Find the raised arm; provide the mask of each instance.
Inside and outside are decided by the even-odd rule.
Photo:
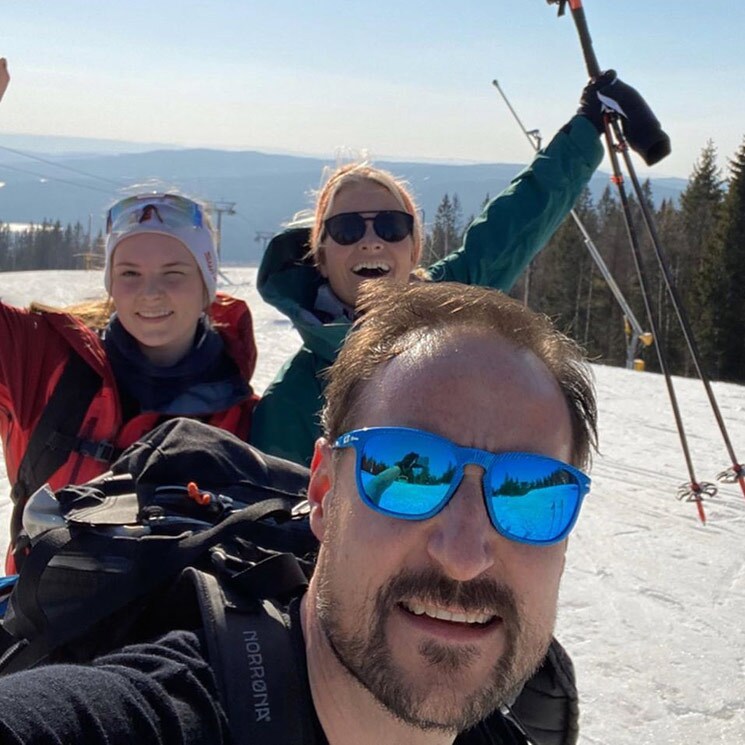
[[[621,116],[622,125],[630,145],[650,164],[669,152],[669,140],[639,92],[619,80],[612,69],[588,82],[582,93],[578,112],[554,137],[546,148],[538,152],[531,164],[518,175],[505,190],[488,204],[483,212],[468,228],[462,247],[431,267],[430,274],[434,280],[449,280],[495,287],[507,291],[536,254],[542,249],[567,215],[599,164],[604,154],[599,135],[604,131],[604,112],[613,110]]]
[[[517,175],[506,189],[488,203],[481,215],[470,225],[465,235],[463,246],[429,268],[432,279],[452,281],[489,286],[507,291],[534,257],[544,246],[569,212],[601,161],[603,152],[598,132],[592,122],[583,116],[575,116],[556,134],[547,147],[538,152],[530,165]]]

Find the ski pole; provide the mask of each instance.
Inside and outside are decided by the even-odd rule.
[[[698,481],[695,474],[687,439],[673,383],[661,345],[656,318],[652,308],[646,272],[637,234],[634,225],[617,153],[623,153],[627,167],[633,169],[628,153],[628,144],[622,134],[616,112],[609,111],[604,114],[605,138],[613,172],[612,178],[618,190],[628,237],[646,311],[657,343],[656,348],[658,360],[663,373],[690,480],[689,484],[681,486],[678,494],[679,498],[696,502],[700,520],[705,523],[705,515],[702,502],[704,495],[713,496],[716,492],[714,485]],[[581,45],[588,73],[592,79],[602,74],[594,51],[587,22],[581,0],[568,0]],[[634,172],[632,183],[644,216],[646,204]],[[559,3],[559,16],[563,15],[567,0],[546,0],[550,4]],[[654,246],[658,261],[666,261],[658,243]],[[650,230],[650,236],[655,245],[654,236]],[[671,294],[674,306],[677,298]],[[689,351],[694,352],[689,343]]]
[[[548,4],[559,4],[558,14],[559,18],[565,14],[565,7],[568,1],[574,21],[580,40],[588,72],[591,78],[599,76],[602,72],[595,54],[589,30],[581,0],[551,0],[547,0]]]
[[[689,476],[689,484],[680,486],[677,498],[695,502],[700,520],[705,524],[706,518],[703,503],[703,495],[712,496],[717,492],[714,486],[708,483],[699,482],[696,477],[678,401],[666,358],[660,343],[661,338],[656,317],[651,304],[647,276],[637,234],[634,228],[629,201],[624,185],[616,150],[612,142],[609,118],[606,114],[606,139],[609,145],[609,154],[621,204],[635,268],[640,282],[640,288],[645,308],[654,336],[657,341],[656,347],[657,357],[662,370]],[[639,195],[639,202],[644,198]]]
[[[738,483],[745,497],[745,467],[738,459],[736,454],[708,375],[701,364],[701,357],[689,319],[671,272],[658,235],[654,219],[642,194],[641,188],[629,152],[628,144],[619,124],[618,115],[612,115],[609,120],[618,144],[617,149],[622,153],[626,167],[641,208],[643,220],[652,244],[659,267],[696,371],[703,385],[732,466],[718,474],[718,480],[728,483]],[[588,72],[592,77],[601,73],[594,51],[587,22],[581,0],[568,0],[580,40]],[[560,0],[559,14],[561,15],[567,0]]]
[[[708,375],[701,364],[701,357],[686,310],[681,299],[667,260],[662,250],[654,219],[645,200],[639,199],[644,221],[668,292],[696,371],[702,383],[729,457],[732,463],[731,468],[724,470],[717,476],[718,480],[728,483],[739,483],[744,497],[745,495],[745,468],[739,463]],[[632,183],[637,194],[642,192],[627,147],[621,150]],[[623,136],[620,131],[616,131],[617,140]],[[618,128],[617,121],[613,127]]]

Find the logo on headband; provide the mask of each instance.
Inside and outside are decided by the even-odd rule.
[[[217,278],[217,269],[215,265],[213,254],[210,252],[204,252],[204,256],[206,265],[210,274],[213,278]]]

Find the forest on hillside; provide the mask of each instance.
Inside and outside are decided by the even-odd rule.
[[[745,383],[745,142],[728,164],[726,176],[718,166],[716,147],[709,141],[700,154],[678,203],[665,199],[656,209],[649,181],[642,185],[643,197],[653,215],[669,270],[689,319],[706,373],[713,379]],[[627,363],[630,328],[623,312],[589,252],[575,220],[567,218],[510,293],[553,319],[562,330],[583,345],[592,360],[621,367]],[[615,186],[609,185],[596,203],[585,190],[574,209],[643,330],[650,330],[624,217]],[[656,340],[671,373],[688,376],[696,374],[674,307],[670,301],[663,275],[642,219],[639,202],[630,196],[632,218],[638,234],[650,305],[661,337]],[[444,195],[431,228],[428,232],[424,264],[431,263],[459,246],[466,224],[457,195]],[[639,346],[633,351],[649,370],[659,371],[658,351],[655,345]]]
[[[12,230],[10,224],[0,224],[0,271],[16,271],[70,269],[90,269],[103,267],[103,237],[100,233],[93,238],[80,222],[63,226],[60,221],[43,220],[39,225],[32,225],[20,230]]]

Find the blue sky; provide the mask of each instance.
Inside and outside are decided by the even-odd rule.
[[[239,0],[131,2],[98,5],[86,0],[1,0],[0,55],[8,57],[13,80],[0,112],[0,145],[4,133],[48,134],[301,153],[331,157],[339,153],[367,153],[373,158],[522,162],[530,158],[530,149],[491,82],[496,77],[526,125],[549,137],[574,111],[587,75],[570,15],[557,19],[557,7],[540,0],[392,1],[321,0],[298,2]],[[745,5],[733,0],[684,1],[660,0],[584,0],[598,61],[643,92],[672,138],[673,154],[653,169],[654,175],[687,177],[708,137],[717,145],[723,167],[745,136],[744,70],[741,39],[745,33]]]

